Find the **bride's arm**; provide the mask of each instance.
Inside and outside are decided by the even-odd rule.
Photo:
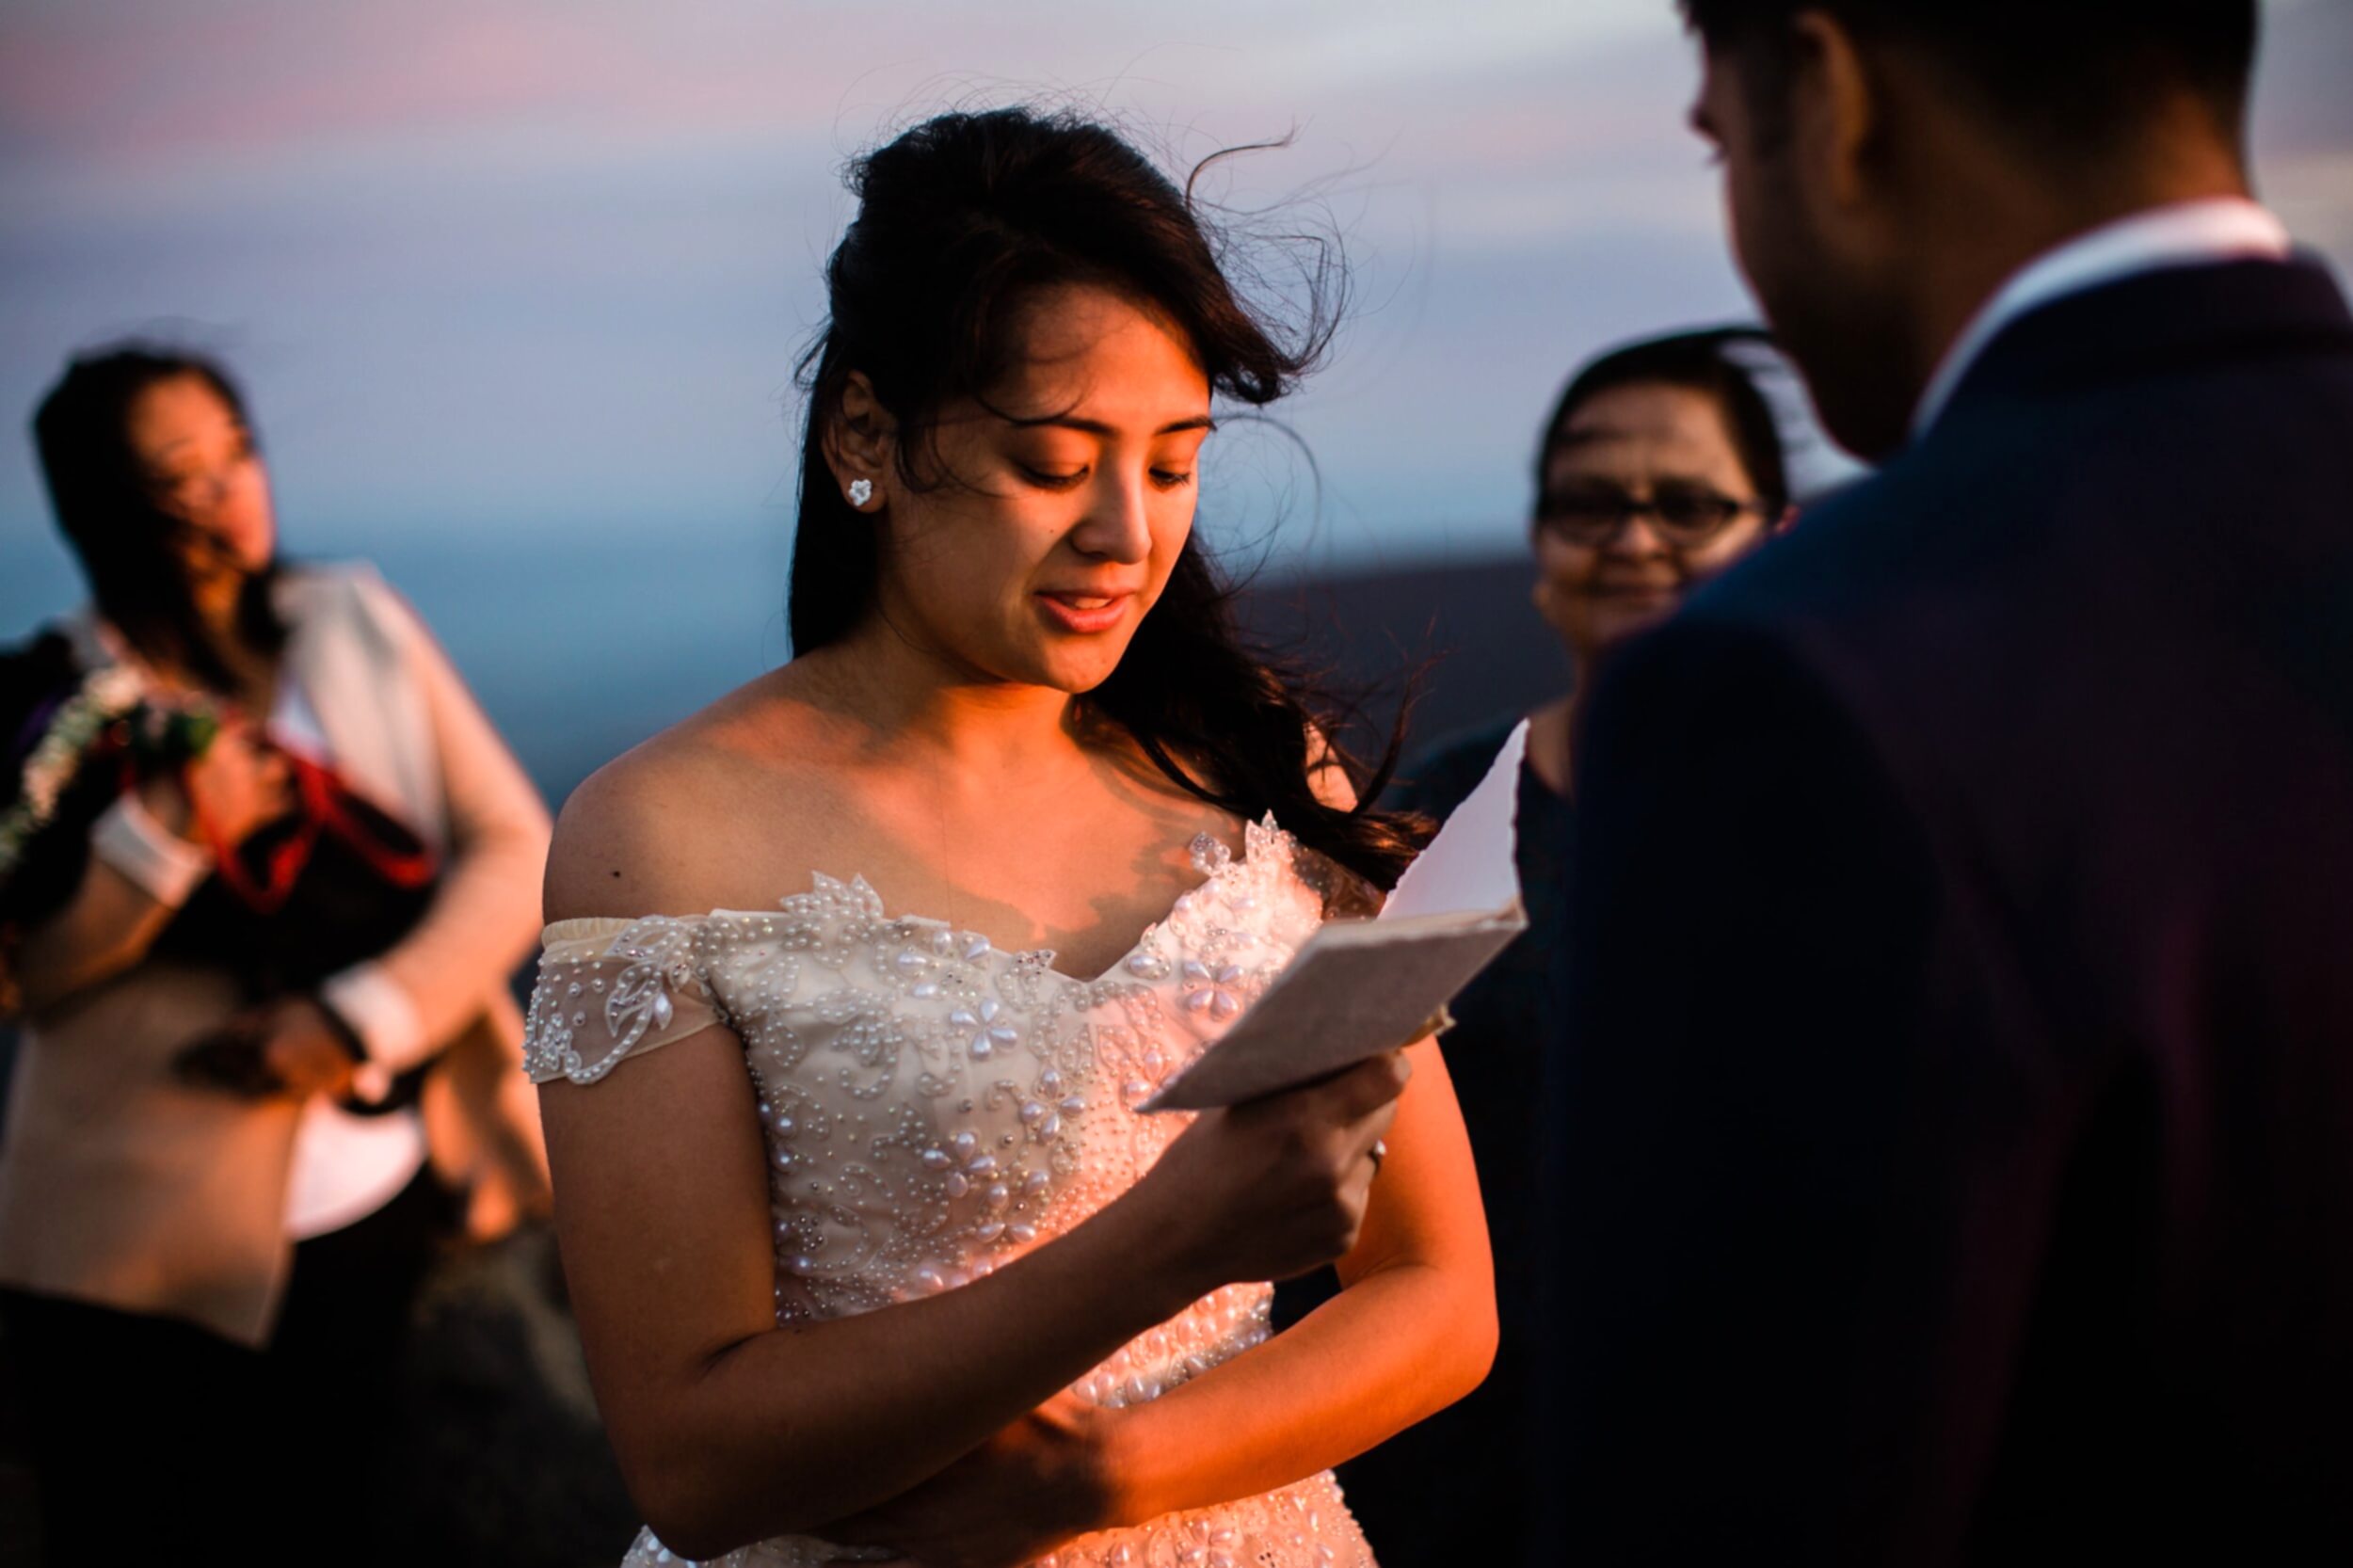
[[[1301,1479],[1364,1451],[1463,1398],[1483,1381],[1494,1358],[1497,1335],[1492,1259],[1474,1158],[1437,1042],[1427,1038],[1407,1050],[1414,1080],[1401,1102],[1357,1244],[1339,1263],[1342,1292],[1285,1334],[1149,1403],[1131,1407],[1099,1434],[1107,1468],[1119,1478],[1118,1506],[1132,1521],[1256,1494]],[[1354,790],[1320,733],[1311,736],[1312,784],[1327,804],[1345,809],[1355,806]]]
[[[1118,1499],[1130,1522],[1263,1492],[1349,1459],[1465,1396],[1484,1378],[1495,1355],[1497,1330],[1489,1246],[1474,1162],[1437,1044],[1426,1040],[1407,1051],[1415,1073],[1399,1109],[1357,1244],[1339,1264],[1342,1291],[1288,1332],[1148,1403],[1129,1407],[1102,1432],[1105,1467],[1119,1478]]]
[[[1339,1267],[1346,1288],[1297,1327],[1155,1400],[1112,1412],[1095,1412],[1061,1398],[998,1432],[986,1447],[909,1493],[824,1531],[832,1539],[888,1546],[935,1568],[991,1568],[1030,1560],[1080,1532],[1139,1525],[1175,1511],[1212,1506],[1293,1482],[1362,1451],[1466,1394],[1488,1371],[1497,1332],[1486,1236],[1465,1139],[1434,1045],[1413,1048],[1417,1068],[1394,1127],[1359,1242]],[[1095,1484],[1092,1512],[1069,1509],[1064,1481],[1077,1451]]]
[[[1385,1058],[1328,1084],[1197,1121],[1144,1182],[1081,1226],[965,1288],[850,1318],[780,1329],[775,1321],[773,1219],[755,1096],[737,1039],[717,1027],[623,1063],[602,1084],[550,1084],[541,1098],[554,1176],[558,1237],[600,1404],[633,1496],[664,1544],[697,1558],[846,1515],[914,1487],[1038,1405],[1133,1337],[1224,1283],[1309,1267],[1353,1245],[1364,1205],[1365,1149],[1385,1128],[1403,1071]],[[609,787],[567,809],[549,873],[550,918],[694,906],[676,830]],[[1083,1467],[1069,1480],[1082,1493],[1102,1483]]]

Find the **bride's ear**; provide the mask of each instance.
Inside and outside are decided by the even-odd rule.
[[[885,504],[891,477],[896,423],[876,396],[870,380],[862,372],[849,372],[834,408],[824,411],[823,452],[838,486],[859,511],[879,511]]]

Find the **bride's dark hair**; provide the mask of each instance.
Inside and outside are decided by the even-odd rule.
[[[1287,328],[1240,296],[1220,265],[1220,246],[1188,189],[1182,191],[1114,132],[1076,116],[1008,108],[937,116],[855,162],[848,176],[860,209],[828,262],[829,320],[799,366],[808,409],[790,598],[792,646],[801,654],[843,637],[874,609],[879,558],[875,523],[848,504],[824,460],[824,439],[851,372],[862,372],[899,427],[898,470],[911,488],[936,481],[915,463],[944,406],[960,397],[984,401],[1018,356],[1019,304],[1039,290],[1076,283],[1107,286],[1152,307],[1186,339],[1216,394],[1256,408],[1281,398],[1320,358],[1335,329],[1341,272],[1327,247],[1306,269],[1305,311]],[[1372,808],[1397,758],[1397,735],[1369,771],[1334,751],[1364,795],[1353,811],[1325,806],[1312,790],[1310,744],[1332,733],[1308,683],[1243,646],[1230,593],[1194,534],[1114,672],[1081,700],[1125,728],[1161,771],[1189,792],[1248,819],[1270,811],[1303,843],[1385,888],[1413,855],[1417,819]]]

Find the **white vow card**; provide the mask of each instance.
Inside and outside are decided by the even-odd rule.
[[[1512,733],[1488,773],[1404,873],[1376,919],[1335,920],[1319,928],[1259,998],[1216,1043],[1141,1107],[1144,1111],[1198,1110],[1232,1104],[1309,1081],[1414,1040],[1432,1017],[1526,926],[1514,856],[1517,785],[1529,728],[1524,721]]]

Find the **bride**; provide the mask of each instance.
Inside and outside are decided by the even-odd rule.
[[[1196,1118],[1134,1109],[1221,1032],[1324,917],[1398,872],[1411,851],[1397,824],[1361,807],[1301,701],[1241,651],[1191,524],[1214,397],[1262,406],[1287,392],[1329,333],[1320,311],[1291,348],[1231,290],[1186,197],[1122,140],[1093,123],[1015,109],[933,119],[857,164],[858,214],[829,262],[830,324],[803,367],[811,389],[790,611],[797,657],[604,768],[573,795],[557,828],[530,1045],[553,1163],[560,1241],[599,1399],[631,1490],[650,1524],[631,1561],[1199,1564],[1296,1568],[1372,1560],[1326,1468],[1453,1401],[1483,1377],[1495,1339],[1490,1264],[1473,1167],[1442,1062],[1429,1040],[1316,1085]],[[1337,1259],[1346,1289],[1295,1330],[1270,1339],[1268,1282]]]

